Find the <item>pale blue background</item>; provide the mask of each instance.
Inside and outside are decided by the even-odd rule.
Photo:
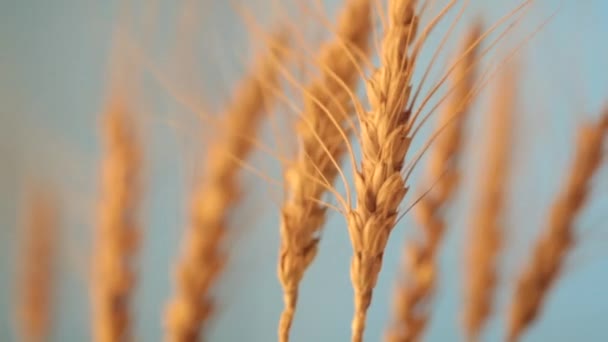
[[[184,1],[151,1],[133,1],[127,14],[117,1],[69,0],[0,0],[0,341],[16,339],[13,315],[18,239],[17,222],[21,185],[29,179],[46,179],[61,187],[65,218],[62,233],[53,341],[87,341],[90,335],[87,287],[89,246],[95,210],[100,144],[97,126],[107,92],[111,39],[120,17],[134,44],[142,47],[150,65],[155,65],[165,74],[178,75],[182,89],[211,108],[218,108],[245,66],[242,62],[249,54],[244,25],[234,12],[220,2],[200,6],[192,20],[192,30],[176,25]],[[511,276],[523,262],[570,157],[574,125],[595,115],[608,99],[608,45],[603,42],[608,31],[608,2],[602,0],[570,1],[521,53],[520,108],[516,130],[513,183],[507,226],[508,242],[496,315],[483,336],[486,341],[502,340],[505,304],[512,289]],[[176,104],[150,73],[145,72],[141,121],[146,150],[145,240],[142,247],[140,285],[136,303],[136,335],[141,342],[162,340],[162,310],[172,287],[169,270],[178,253],[187,207],[185,196],[194,176],[198,150],[195,114]],[[278,210],[272,201],[280,191],[250,175],[244,176],[248,193],[243,208],[235,215],[233,255],[219,291],[222,307],[210,335],[210,341],[275,341],[276,324],[282,305],[276,270]],[[608,341],[608,272],[606,219],[608,176],[605,167],[596,183],[593,200],[580,220],[580,245],[571,259],[565,276],[555,288],[541,319],[527,334],[524,341]],[[293,329],[293,341],[348,341],[353,297],[348,272],[351,251],[343,218],[333,213],[324,234],[319,255],[303,283],[298,311]],[[428,336],[429,341],[462,340],[458,314],[460,307],[462,255],[471,191],[460,192],[450,213],[453,223],[442,257],[441,286]],[[395,230],[386,252],[385,263],[369,314],[367,341],[379,340],[390,314],[389,304],[405,236],[414,236],[415,226],[409,215]],[[522,40],[558,8],[560,1],[538,1],[500,51],[504,52]],[[490,24],[517,2],[473,0],[467,18],[481,13],[485,22]],[[276,160],[259,153],[252,162],[278,180],[280,173]],[[481,120],[473,120],[468,141],[469,150],[475,150]],[[263,9],[269,4],[249,5],[262,22],[269,22],[271,12]],[[469,190],[474,182],[474,167],[469,168],[462,187]],[[326,1],[332,16],[339,1]],[[487,104],[484,99],[477,107],[477,119]],[[476,165],[475,153],[469,153],[470,166]],[[431,37],[429,46],[436,46],[439,36]],[[430,49],[421,58],[428,61]],[[194,32],[191,43],[186,33]]]

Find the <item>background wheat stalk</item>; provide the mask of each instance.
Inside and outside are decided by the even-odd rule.
[[[508,186],[510,162],[510,153],[512,138],[513,117],[515,112],[515,99],[516,83],[513,68],[508,68],[502,71],[495,90],[491,110],[488,117],[489,121],[486,131],[487,138],[485,145],[478,185],[472,220],[469,233],[466,260],[464,323],[465,332],[470,340],[476,340],[492,311],[493,299],[498,277],[498,257],[501,250],[501,242],[503,238],[503,214]]]
[[[382,43],[380,54],[381,65],[373,74],[367,85],[367,93],[371,108],[369,112],[360,114],[361,144],[362,154],[361,169],[356,172],[354,183],[357,196],[356,208],[348,213],[347,222],[354,254],[351,263],[351,280],[353,285],[355,311],[352,323],[352,341],[357,342],[362,340],[365,327],[366,316],[381,267],[384,250],[390,233],[396,223],[398,208],[407,191],[402,174],[405,156],[408,150],[411,139],[408,128],[410,113],[404,110],[409,99],[410,89],[411,67],[413,63],[407,55],[408,47],[415,35],[418,21],[415,11],[415,1],[389,1],[387,14],[389,21]]]
[[[426,176],[429,181],[424,184],[432,189],[424,194],[413,209],[423,233],[423,240],[410,242],[406,248],[406,258],[404,266],[405,283],[398,287],[394,295],[393,304],[395,308],[393,323],[388,331],[386,340],[391,342],[419,340],[429,320],[431,301],[435,289],[439,271],[437,263],[438,249],[443,238],[446,224],[444,216],[444,208],[454,192],[459,180],[459,170],[458,163],[461,152],[464,122],[469,112],[471,94],[475,79],[474,63],[477,59],[477,42],[481,33],[481,27],[478,23],[470,29],[461,49],[463,59],[457,62],[453,75],[454,90],[438,121],[440,133],[434,143],[434,147],[430,152]]]
[[[57,253],[56,243],[58,239],[59,227],[59,215],[54,194],[50,191],[37,188],[26,196],[25,210],[22,252],[22,268],[18,286],[20,293],[18,307],[19,335],[22,341],[32,342],[49,340],[52,318],[52,304],[54,269]]]
[[[140,235],[138,220],[141,175],[140,174],[141,155],[140,148],[134,135],[132,119],[125,101],[117,101],[111,104],[104,117],[104,131],[105,157],[102,167],[101,200],[99,210],[99,223],[96,234],[93,258],[94,273],[92,286],[93,306],[93,337],[95,341],[123,341],[131,338],[130,303],[135,284],[134,260]]]
[[[205,335],[201,330],[213,309],[213,297],[211,291],[226,261],[224,242],[227,231],[227,219],[231,208],[237,203],[239,198],[238,175],[240,168],[235,159],[245,160],[253,148],[252,139],[243,139],[243,132],[255,132],[274,99],[273,93],[267,90],[277,87],[279,66],[285,54],[286,37],[279,33],[270,42],[269,50],[259,57],[250,74],[243,79],[234,93],[234,97],[223,114],[223,130],[218,138],[209,148],[203,177],[192,195],[190,225],[183,247],[183,254],[177,265],[177,288],[168,305],[166,315],[168,341],[197,341]]]
[[[521,335],[537,318],[547,295],[561,273],[566,257],[573,247],[575,240],[575,228],[574,221],[588,199],[592,178],[600,166],[604,152],[603,147],[608,134],[608,110],[606,110],[598,122],[586,124],[579,129],[578,137],[574,159],[568,177],[565,182],[561,192],[554,201],[549,214],[547,225],[536,245],[531,256],[522,272],[517,279],[516,288],[511,304],[509,317],[508,336],[508,341],[517,341]]]
[[[334,163],[340,161],[345,152],[345,138],[346,124],[353,113],[350,96],[358,81],[361,59],[365,58],[368,47],[369,35],[371,31],[370,0],[347,0],[337,26],[335,39],[322,46],[318,54],[321,74],[307,86],[304,96],[304,110],[295,130],[301,145],[294,163],[287,168],[285,175],[288,197],[283,204],[280,232],[281,240],[278,274],[284,292],[284,306],[279,325],[279,340],[288,341],[298,296],[298,288],[305,271],[316,256],[319,241],[318,234],[325,222],[326,210],[317,200],[321,200],[328,186],[332,187],[338,171]],[[310,181],[310,176],[324,180],[319,182]]]

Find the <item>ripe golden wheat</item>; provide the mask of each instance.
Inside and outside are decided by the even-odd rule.
[[[28,193],[24,207],[24,232],[23,237],[21,274],[18,285],[20,292],[18,307],[19,338],[24,341],[44,341],[49,339],[52,323],[54,279],[54,267],[57,260],[57,246],[59,230],[59,214],[55,194],[47,189],[37,188]]]
[[[110,107],[104,117],[105,158],[102,165],[101,202],[99,206],[99,221],[94,242],[92,294],[94,340],[101,342],[127,340],[132,338],[131,310],[130,305],[136,283],[135,258],[139,244],[140,228],[138,215],[140,206],[141,158],[140,147],[135,136],[132,114],[125,101],[116,100]]]
[[[281,241],[278,274],[284,293],[284,308],[279,325],[279,340],[289,341],[289,331],[292,323],[297,301],[299,284],[306,270],[317,254],[319,240],[318,235],[324,224],[326,215],[326,208],[319,203],[327,189],[332,187],[340,167],[339,163],[346,150],[346,125],[353,113],[350,97],[357,83],[362,58],[366,56],[371,28],[371,0],[347,0],[337,26],[335,38],[321,47],[319,53],[320,75],[307,86],[304,95],[304,108],[296,129],[300,141],[300,149],[292,164],[285,172],[286,185],[289,197],[283,203],[280,229]]]
[[[429,163],[412,209],[420,236],[405,244],[405,263],[399,271],[400,280],[392,299],[394,310],[385,338],[388,342],[421,341],[432,317],[433,298],[440,285],[439,256],[447,228],[452,224],[446,214],[461,178],[470,169],[463,163],[465,130],[475,98],[483,85],[478,64],[494,43],[482,52],[480,46],[502,24],[516,26],[515,13],[531,2],[527,0],[484,34],[475,22],[465,34],[455,63],[426,94],[421,93],[429,70],[435,66],[435,56],[428,61],[419,56],[431,33],[458,1],[449,0],[426,25],[421,25],[428,11],[436,10],[432,0],[345,0],[335,26],[335,36],[320,46],[310,67],[314,76],[307,84],[299,87],[303,105],[292,133],[299,143],[297,152],[287,158],[284,176],[285,196],[280,206],[279,248],[277,271],[283,298],[283,309],[278,324],[278,340],[289,342],[301,283],[320,247],[320,238],[330,206],[344,215],[353,253],[350,264],[354,309],[351,328],[352,342],[363,342],[368,314],[390,236],[405,211],[401,207],[410,187],[409,176],[428,147]],[[287,46],[295,40],[283,31],[267,38],[268,46],[255,59],[220,115],[217,134],[206,148],[205,163],[188,198],[190,210],[181,253],[175,264],[175,287],[164,312],[166,341],[191,342],[208,339],[210,319],[217,312],[214,293],[229,256],[227,235],[234,230],[228,223],[242,197],[239,176],[255,148],[265,148],[256,135],[278,100],[293,101],[281,83],[281,75],[297,83],[290,71]],[[130,305],[135,294],[136,272],[135,265],[141,230],[140,218],[143,144],[135,133],[140,131],[126,97],[110,103],[104,115],[101,197],[95,232],[92,281],[93,339],[100,342],[129,341],[135,337]],[[489,124],[483,127],[489,139],[473,143],[483,148],[479,181],[473,190],[476,195],[465,248],[463,328],[467,340],[476,341],[495,310],[494,299],[499,280],[499,255],[506,249],[504,232],[510,173],[517,84],[513,69],[502,69],[487,118]],[[535,322],[574,245],[576,227],[574,221],[588,200],[593,178],[601,165],[608,128],[608,110],[598,121],[581,127],[575,155],[568,177],[550,210],[545,229],[518,278],[509,309],[507,340],[516,341]],[[23,268],[18,309],[20,334],[27,340],[47,340],[50,329],[52,263],[55,251],[56,209],[47,197],[38,194],[27,207]],[[417,156],[409,159],[412,140],[417,137],[420,128],[441,104],[437,130]],[[447,78],[453,90],[423,117],[422,113]],[[344,158],[354,167],[352,185],[341,166]],[[332,195],[339,201],[339,208],[325,202],[326,195]],[[346,194],[341,196],[335,184],[337,179],[343,180]],[[366,84],[364,97],[356,91],[360,79]],[[467,5],[466,1],[453,23],[457,25]],[[437,48],[437,54],[446,48],[443,40]],[[446,40],[453,31],[452,26],[445,33]],[[422,79],[413,76],[424,70]]]
[[[510,304],[508,335],[508,341],[517,341],[521,335],[537,318],[550,290],[563,270],[565,260],[575,243],[575,228],[574,221],[589,197],[592,179],[601,164],[604,152],[603,148],[608,136],[608,109],[596,123],[588,123],[579,129],[574,158],[572,165],[561,190],[550,209],[548,220],[543,234],[538,241],[526,266],[518,277],[514,296]]]
[[[167,330],[167,340],[177,342],[196,341],[205,336],[203,328],[213,309],[213,295],[211,291],[226,261],[224,242],[228,227],[226,222],[230,210],[237,202],[239,198],[238,176],[240,168],[233,158],[245,159],[253,148],[252,142],[242,137],[243,133],[257,128],[275,99],[267,89],[278,83],[278,66],[285,53],[286,37],[279,33],[270,43],[264,54],[259,57],[250,74],[242,80],[235,92],[234,97],[222,116],[224,132],[208,149],[204,174],[192,195],[190,224],[184,244],[183,254],[177,265],[177,284],[176,292],[168,305],[166,314]]]
[[[410,113],[406,108],[410,96],[413,59],[414,55],[408,55],[408,48],[415,39],[417,31],[418,19],[416,12],[416,1],[394,1],[389,1],[387,11],[388,23],[381,43],[380,56],[380,64],[367,83],[367,95],[370,105],[369,112],[359,114],[362,156],[360,169],[354,174],[354,185],[357,198],[356,207],[348,212],[347,223],[353,251],[351,263],[351,279],[354,291],[354,305],[355,309],[352,325],[352,342],[362,342],[366,321],[367,311],[371,303],[373,291],[381,269],[384,252],[389,236],[397,221],[399,207],[407,191],[402,174],[405,158],[411,142],[410,129]]]
[[[420,338],[430,318],[431,298],[435,290],[438,276],[438,251],[446,229],[444,210],[458,183],[459,173],[458,159],[461,153],[464,125],[469,109],[470,103],[469,99],[472,92],[475,79],[474,64],[477,60],[477,46],[482,27],[475,25],[468,33],[461,50],[464,59],[457,64],[453,77],[455,90],[438,119],[439,129],[444,129],[434,143],[434,147],[430,152],[427,176],[428,183],[424,186],[432,188],[420,200],[413,209],[423,234],[422,241],[411,241],[406,247],[404,273],[407,277],[394,294],[393,304],[395,308],[394,320],[387,334],[387,341],[415,341]]]

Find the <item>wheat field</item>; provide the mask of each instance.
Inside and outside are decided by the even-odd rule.
[[[607,48],[599,41],[608,31],[608,6],[602,2],[534,0],[288,0],[225,1],[215,0],[78,2],[63,0],[53,3],[26,1],[0,4],[1,49],[8,58],[0,62],[1,154],[0,187],[0,341],[355,341],[605,341],[608,337],[604,316],[608,310],[606,260],[608,108]]]

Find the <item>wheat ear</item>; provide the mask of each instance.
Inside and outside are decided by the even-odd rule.
[[[509,174],[512,125],[515,108],[515,94],[516,86],[513,72],[510,68],[503,71],[494,94],[488,125],[485,131],[486,136],[484,154],[474,207],[474,211],[470,228],[466,255],[465,300],[463,323],[468,340],[476,340],[492,311],[494,293],[497,284],[499,255],[503,236],[503,214]]]
[[[318,234],[324,224],[326,216],[325,208],[314,199],[321,200],[326,191],[322,183],[308,182],[309,175],[316,175],[330,184],[334,182],[338,171],[332,161],[339,161],[345,153],[345,144],[342,132],[347,130],[345,123],[354,112],[351,108],[350,92],[356,87],[359,75],[358,66],[364,56],[360,52],[367,52],[371,22],[370,14],[371,8],[370,0],[348,0],[339,19],[335,40],[329,42],[322,46],[319,52],[321,74],[307,86],[304,96],[304,108],[296,128],[297,134],[300,141],[300,149],[293,163],[286,170],[285,175],[288,197],[282,207],[282,217],[280,230],[281,240],[278,274],[284,292],[284,309],[281,315],[278,332],[280,341],[288,341],[297,301],[299,284],[306,270],[316,255],[319,241]]]
[[[355,190],[357,195],[356,207],[348,212],[347,223],[354,254],[352,258],[350,271],[354,292],[354,303],[355,309],[352,325],[352,341],[357,342],[362,340],[365,327],[366,316],[381,267],[383,254],[389,235],[395,225],[399,206],[407,191],[402,173],[405,156],[409,148],[411,139],[408,128],[410,112],[405,110],[411,89],[410,82],[413,61],[407,55],[409,46],[415,35],[418,21],[415,11],[416,1],[410,0],[389,0],[388,13],[389,23],[382,41],[380,55],[381,65],[374,73],[367,83],[367,93],[371,108],[370,112],[359,114],[362,154],[361,167],[354,175]]]
[[[177,288],[167,307],[166,315],[167,331],[166,341],[185,342],[197,341],[204,336],[204,326],[213,310],[212,288],[220,274],[226,261],[224,241],[227,230],[227,220],[230,209],[238,202],[239,196],[238,181],[239,165],[234,159],[245,160],[254,146],[250,139],[242,139],[243,132],[254,132],[264,117],[274,97],[272,92],[268,90],[278,87],[278,65],[286,52],[284,35],[277,35],[270,43],[270,49],[258,59],[250,74],[243,79],[236,91],[233,99],[223,114],[223,130],[218,138],[209,147],[203,177],[193,193],[190,216],[190,224],[183,247],[183,254],[176,266],[176,276]]]
[[[575,242],[575,219],[583,207],[588,198],[592,179],[601,164],[603,153],[603,147],[608,135],[608,110],[606,110],[599,122],[585,125],[580,128],[573,163],[568,176],[561,191],[553,203],[544,232],[538,241],[525,267],[517,280],[514,296],[511,302],[509,315],[508,336],[508,341],[517,341],[523,332],[536,320],[542,309],[543,304],[550,290],[562,272],[565,260],[568,254],[572,249]]]
[[[114,103],[104,117],[104,128],[105,158],[102,165],[101,197],[99,223],[96,233],[93,260],[94,271],[92,287],[93,303],[93,337],[95,341],[104,342],[129,340],[131,336],[130,317],[130,302],[135,284],[134,258],[136,253],[140,233],[138,221],[140,186],[141,177],[140,172],[141,153],[134,134],[130,114],[122,103]]]
[[[430,152],[427,176],[429,181],[426,186],[433,188],[425,194],[413,209],[422,230],[423,240],[410,242],[406,248],[404,271],[407,281],[396,290],[393,301],[395,308],[393,325],[389,329],[386,340],[392,342],[418,341],[429,320],[431,300],[435,290],[439,270],[437,264],[438,248],[443,238],[446,224],[443,209],[452,196],[459,180],[458,161],[461,153],[463,134],[463,125],[468,113],[471,101],[469,100],[475,80],[474,64],[477,58],[476,44],[481,34],[481,25],[475,25],[467,34],[461,50],[465,57],[457,64],[453,75],[454,91],[439,118],[439,127],[443,130],[436,140],[435,145]]]
[[[38,190],[29,194],[26,202],[23,240],[22,269],[19,284],[20,293],[18,309],[19,333],[22,341],[32,342],[49,340],[51,324],[53,280],[53,270],[56,253],[56,247],[58,228],[58,214],[55,199],[50,192]]]

